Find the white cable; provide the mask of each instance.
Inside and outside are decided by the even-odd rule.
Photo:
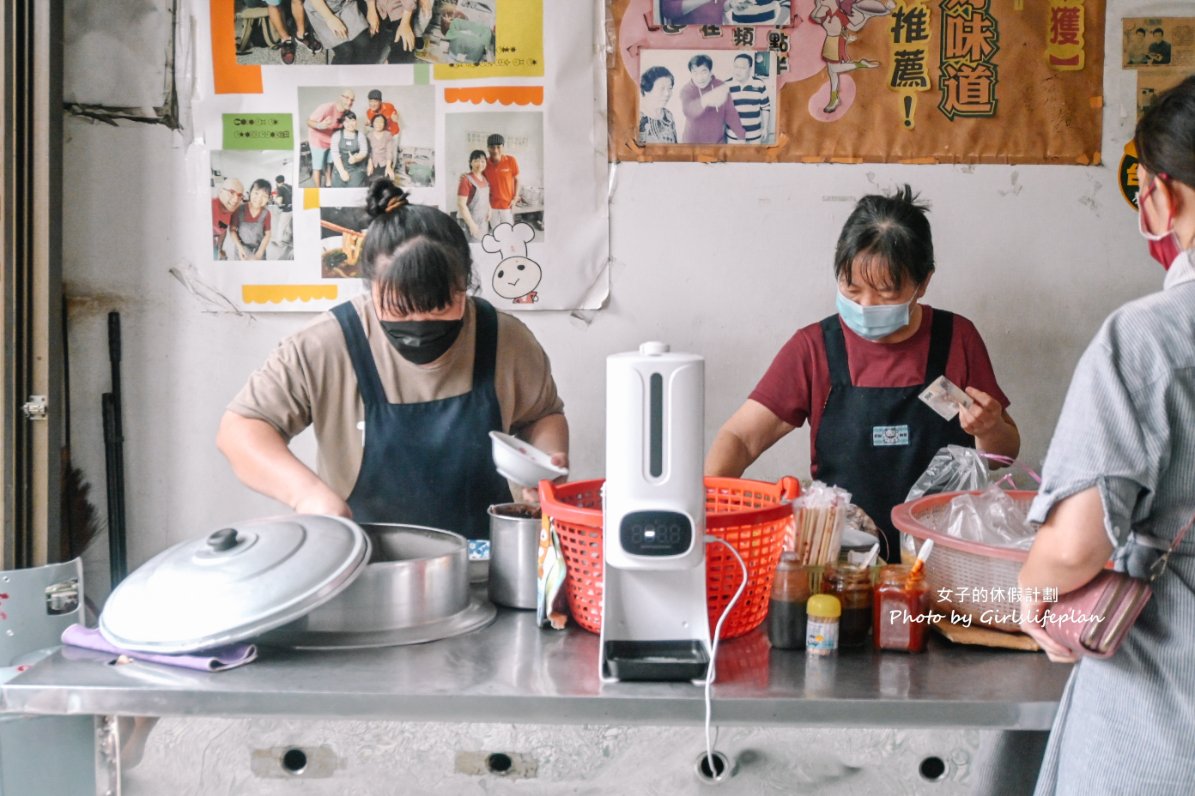
[[[720,543],[729,549],[739,563],[743,577],[741,583],[716,624],[705,683],[704,697],[705,701],[705,732],[707,752],[707,763],[712,779],[716,781],[719,777],[713,758],[713,748],[715,741],[711,737],[712,701],[711,689],[716,675],[716,656],[723,623],[731,612],[745,590],[749,576],[747,567],[743,559],[735,547],[723,539],[707,534],[704,541]]]

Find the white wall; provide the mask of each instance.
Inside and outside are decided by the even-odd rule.
[[[707,445],[722,421],[741,403],[782,343],[799,327],[833,312],[832,252],[837,233],[857,196],[909,182],[930,202],[939,268],[926,301],[969,316],[983,333],[1024,438],[1023,459],[1034,465],[1042,459],[1074,362],[1104,316],[1119,303],[1159,288],[1163,271],[1149,259],[1115,179],[1117,160],[1132,127],[1133,77],[1119,69],[1119,18],[1131,5],[1111,0],[1103,151],[1108,163],[1100,167],[620,164],[612,185],[612,293],[607,308],[591,313],[523,313],[550,355],[573,432],[573,477],[601,477],[604,451],[603,357],[653,338],[707,357]],[[186,195],[187,148],[183,137],[157,126],[105,126],[69,118],[65,147],[64,268],[72,301],[71,336],[74,456],[93,484],[95,503],[104,511],[100,394],[109,388],[105,313],[120,310],[124,333],[124,421],[130,567],[174,542],[194,537],[225,523],[284,509],[240,486],[213,445],[216,426],[224,406],[279,339],[309,319],[295,314],[214,315],[168,273],[185,251],[180,231],[193,224]],[[808,473],[808,433],[799,430],[763,457],[747,475],[767,479]],[[106,549],[101,541],[89,556],[93,587],[106,579]],[[298,448],[309,456],[312,442],[302,438]]]

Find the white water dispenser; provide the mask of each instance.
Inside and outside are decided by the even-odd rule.
[[[603,680],[691,680],[703,677],[708,666],[710,642],[706,593],[705,550],[705,493],[703,477],[704,421],[704,359],[698,355],[673,352],[662,342],[646,342],[636,351],[607,357],[606,476],[603,493],[604,561],[603,615],[600,643],[600,674]]]

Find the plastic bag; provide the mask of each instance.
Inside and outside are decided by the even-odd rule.
[[[957,445],[948,445],[939,450],[908,493],[906,502],[915,500],[923,496],[948,492],[985,490],[990,486],[999,491],[1007,489],[1022,489],[1035,490],[1040,483],[1040,478],[1034,470],[1011,458]],[[966,536],[959,537],[996,545],[1027,547],[1030,541],[1021,545],[1022,537],[1014,520],[1004,525],[1009,535],[997,532],[991,540]],[[917,540],[905,533],[901,533],[902,556],[910,558],[916,555]],[[990,468],[992,461],[1002,466],[997,469]],[[1016,511],[1015,501],[1006,499]],[[982,510],[976,507],[974,517]]]
[[[957,495],[950,503],[944,532],[953,537],[990,545],[1021,549],[1027,549],[1032,544],[1036,531],[1027,518],[1027,506],[1015,500],[996,484],[991,484],[978,493]]]
[[[928,495],[946,492],[982,490],[991,483],[997,484],[1004,489],[1035,489],[1041,480],[1034,471],[1017,461],[1004,456],[988,453],[972,448],[954,445],[949,445],[940,449],[906,495],[906,502]],[[990,466],[993,461],[1002,467],[994,470]]]
[[[793,539],[785,541],[785,548],[797,550],[801,563],[815,566],[833,562],[838,558],[841,545],[841,536],[850,499],[850,493],[840,488],[813,481],[792,504],[794,515]]]

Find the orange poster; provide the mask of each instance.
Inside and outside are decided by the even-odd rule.
[[[1105,0],[778,0],[726,3],[710,0],[709,19],[690,4],[678,7],[669,0],[613,0],[611,27],[616,38],[608,64],[610,157],[616,160],[787,161],[1096,164],[1100,158]],[[749,19],[756,10],[787,22],[767,25],[727,24],[732,18]]]

